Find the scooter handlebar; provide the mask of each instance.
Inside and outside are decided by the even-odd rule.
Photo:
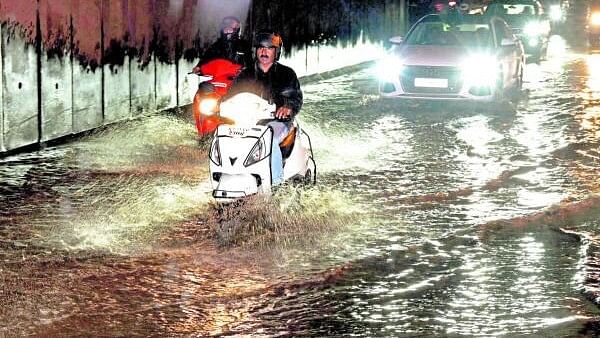
[[[288,122],[292,120],[292,117],[290,116],[283,118],[277,118],[279,117],[275,116],[275,112],[273,112],[274,119],[277,121],[284,122]]]

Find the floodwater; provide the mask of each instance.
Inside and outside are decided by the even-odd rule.
[[[0,336],[182,336],[255,337],[499,337],[588,337],[600,335],[600,55],[566,49],[555,39],[548,60],[526,66],[524,92],[518,102],[497,107],[457,104],[442,105],[379,100],[372,68],[302,86],[306,97],[301,119],[314,145],[319,182],[315,187],[282,189],[271,199],[256,198],[221,214],[210,198],[206,145],[196,139],[194,125],[183,116],[157,115],[105,129],[74,143],[0,159]]]

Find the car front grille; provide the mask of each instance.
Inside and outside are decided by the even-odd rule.
[[[461,90],[463,83],[460,69],[455,67],[425,66],[406,66],[400,76],[400,81],[404,92],[414,94],[422,93],[427,94],[456,94]],[[430,87],[415,87],[415,78],[436,79],[447,79],[448,86],[446,88]]]

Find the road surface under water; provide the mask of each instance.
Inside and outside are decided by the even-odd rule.
[[[519,102],[499,107],[405,103],[378,99],[373,71],[369,68],[303,86],[306,101],[300,117],[315,146],[319,185],[305,189],[285,188],[271,199],[255,199],[238,208],[229,209],[224,223],[210,197],[205,144],[198,144],[193,124],[187,118],[159,115],[105,129],[75,143],[0,159],[0,336],[149,336],[293,336],[336,337],[521,336],[578,337],[598,335],[600,291],[600,55],[561,49],[556,40],[547,61],[526,66],[524,92]]]

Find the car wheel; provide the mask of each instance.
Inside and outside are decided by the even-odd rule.
[[[499,78],[496,82],[493,101],[496,103],[502,103],[504,100],[504,88],[503,73],[499,74]]]
[[[536,50],[531,54],[529,59],[531,63],[539,63],[541,58],[541,50]]]
[[[510,93],[510,101],[514,103],[518,102],[522,94],[523,78],[524,67],[523,66],[523,62],[521,62],[519,66],[518,72],[517,72],[514,84],[511,88]]]
[[[547,60],[547,54],[548,46],[547,44],[543,44],[541,48],[540,46],[539,59],[540,60]]]
[[[522,90],[523,82],[523,75],[524,71],[523,62],[520,62],[519,70],[518,73],[515,85],[516,92]]]

